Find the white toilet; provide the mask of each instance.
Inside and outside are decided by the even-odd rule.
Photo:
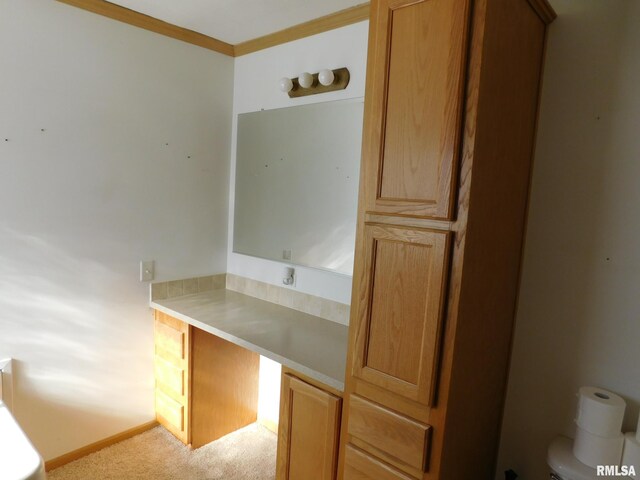
[[[5,480],[46,480],[43,460],[24,433],[5,404],[0,400],[0,479]]]
[[[619,480],[623,477],[598,476],[596,470],[580,462],[573,454],[573,440],[563,436],[559,436],[553,440],[548,449],[548,464],[551,469],[550,480],[590,480],[615,479]]]

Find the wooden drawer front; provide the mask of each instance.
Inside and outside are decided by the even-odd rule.
[[[366,224],[364,234],[364,247],[356,265],[356,275],[361,276],[359,280],[360,290],[363,294],[354,306],[355,350],[352,367],[352,375],[414,401],[427,405],[432,404],[436,372],[436,363],[439,351],[450,232]]]
[[[451,218],[460,141],[469,10],[469,0],[381,0],[373,4],[371,24],[375,36],[371,39],[367,74],[368,82],[366,97],[368,101],[365,112],[364,168],[366,211],[373,212],[435,218]]]
[[[375,458],[356,448],[351,445],[347,445],[345,449],[345,463],[343,480],[414,480],[414,479]]]
[[[163,321],[157,317],[155,324],[155,341],[156,353],[163,355],[168,354],[178,359],[184,359],[186,352],[186,333],[183,329],[181,323],[176,321],[177,325],[172,325]]]
[[[159,422],[177,434],[184,432],[185,421],[184,420],[184,406],[180,403],[174,400],[158,389],[156,389],[155,408]]]
[[[157,421],[166,428],[185,444],[190,444],[190,326],[186,323],[156,310],[154,327],[155,333],[154,339],[155,345],[154,371],[155,375],[155,404]]]
[[[155,373],[156,386],[166,392],[170,392],[175,396],[184,397],[185,393],[185,372],[183,368],[177,366],[161,357],[156,354],[154,367]]]
[[[419,470],[426,471],[430,434],[431,427],[424,425],[356,395],[351,395],[349,405],[348,432],[351,437],[359,440]]]
[[[329,393],[308,384],[285,373],[283,380],[278,446],[278,457],[277,480],[334,480],[336,474],[341,406],[341,399]]]

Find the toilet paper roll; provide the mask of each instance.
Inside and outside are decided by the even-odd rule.
[[[603,437],[595,435],[577,426],[573,449],[574,456],[583,463],[595,469],[598,465],[612,465],[619,466],[622,456],[625,437],[620,431],[617,436],[611,437]]]
[[[640,442],[637,437],[635,432],[625,434],[623,454],[621,465],[629,467],[633,465],[636,475],[630,475],[634,478],[640,478]]]
[[[620,434],[626,406],[625,402],[620,396],[602,389],[594,387],[582,387],[579,391],[578,412],[577,410],[576,424],[581,428],[595,435],[603,437],[614,437]]]

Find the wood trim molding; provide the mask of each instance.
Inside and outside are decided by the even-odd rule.
[[[163,21],[155,18],[103,0],[57,0],[57,1],[89,11],[115,20],[198,46],[230,56],[234,56],[234,46],[219,40]]]
[[[296,40],[320,33],[338,28],[369,19],[370,11],[370,3],[365,3],[335,13],[312,20],[268,35],[234,45],[234,56],[241,56],[278,45]]]
[[[104,0],[57,0],[57,1],[131,25],[233,57],[244,55],[327,31],[369,19],[370,9],[369,2],[359,5],[300,24],[288,28],[268,35],[233,45],[197,32],[180,27]],[[534,0],[541,3],[547,0]]]
[[[549,3],[548,0],[527,0],[531,6],[544,22],[548,25],[552,23],[557,17],[557,15],[553,8]]]
[[[271,419],[269,419],[265,417],[259,417],[256,422],[260,424],[264,427],[273,433],[277,435],[278,433],[278,422],[275,421]]]
[[[70,452],[45,462],[45,470],[48,472],[93,453],[120,442],[145,432],[159,425],[155,420],[127,430],[76,450]]]

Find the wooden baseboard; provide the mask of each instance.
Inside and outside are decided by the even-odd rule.
[[[278,433],[278,423],[270,419],[262,417],[259,417],[257,421],[258,423],[277,435]]]
[[[45,470],[48,472],[76,460],[107,447],[115,444],[149,430],[159,425],[155,420],[127,430],[86,446],[45,462]]]

